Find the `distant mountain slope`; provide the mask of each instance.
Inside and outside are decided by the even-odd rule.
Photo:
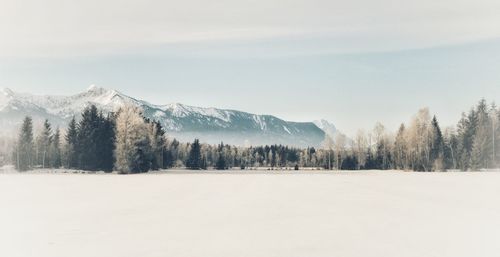
[[[311,146],[319,146],[325,135],[324,131],[311,122],[289,122],[270,115],[259,115],[238,111],[196,107],[179,104],[156,105],[127,96],[117,91],[92,86],[84,92],[70,96],[42,96],[18,93],[8,89],[3,89],[0,93],[0,125],[3,129],[3,133],[11,133],[8,128],[17,129],[24,115],[30,115],[37,121],[47,118],[56,126],[65,127],[68,121],[74,116],[78,118],[82,110],[89,105],[93,104],[106,112],[115,111],[125,104],[133,104],[142,108],[146,117],[160,121],[165,128],[169,136],[174,137],[182,141],[190,141],[196,138],[208,143],[218,143],[222,140],[226,143],[240,145],[283,144],[302,147]]]

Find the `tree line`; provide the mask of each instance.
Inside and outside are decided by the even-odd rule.
[[[462,117],[455,128],[441,129],[436,116],[432,116],[427,108],[419,110],[408,124],[402,124],[396,133],[391,133],[379,122],[370,133],[359,131],[353,139],[348,139],[345,135],[339,134],[333,139],[327,136],[321,147],[298,148],[280,145],[274,145],[251,147],[240,147],[224,144],[215,145],[203,144],[196,140],[190,143],[182,143],[174,139],[169,139],[159,121],[150,120],[144,117],[140,108],[133,106],[125,106],[115,113],[105,114],[92,105],[84,109],[78,122],[75,118],[71,120],[63,136],[59,128],[53,129],[50,123],[46,120],[35,138],[33,130],[33,120],[29,117],[25,117],[13,153],[14,164],[18,170],[23,171],[37,167],[46,168],[63,168],[110,172],[114,170],[125,174],[146,172],[152,170],[173,168],[204,169],[260,168],[275,169],[296,169],[304,167],[345,170],[388,169],[399,169],[421,171],[436,171],[452,169],[469,170],[477,170],[497,167],[500,162],[500,144],[496,144],[500,136],[500,114],[495,105],[489,105],[483,99],[467,113],[463,113]]]
[[[349,150],[343,152],[347,158],[355,161],[359,169],[399,169],[419,171],[438,171],[454,169],[463,170],[475,170],[497,168],[500,163],[500,147],[498,143],[500,138],[500,112],[494,104],[490,105],[483,99],[467,113],[463,113],[461,118],[456,127],[449,127],[442,130],[436,116],[431,116],[428,108],[420,109],[408,124],[401,124],[396,134],[389,133],[382,124],[377,124],[372,133],[359,132],[353,141]]]

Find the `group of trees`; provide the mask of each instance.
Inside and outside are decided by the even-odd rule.
[[[400,169],[420,171],[434,171],[450,169],[473,170],[498,167],[500,154],[500,144],[496,143],[500,136],[500,113],[494,105],[489,105],[483,100],[462,117],[456,129],[448,128],[442,131],[436,117],[432,117],[427,108],[421,109],[412,119],[409,124],[401,124],[396,134],[389,133],[383,125],[378,122],[371,133],[359,131],[353,139],[348,139],[345,135],[339,134],[333,139],[327,136],[321,148],[310,147],[302,149],[279,145],[252,147],[238,147],[225,144],[213,145],[203,144],[196,140],[191,143],[182,143],[174,139],[168,140],[160,123],[144,118],[140,108],[132,106],[125,106],[115,113],[105,115],[93,105],[84,110],[78,122],[74,117],[71,121],[63,139],[58,128],[53,131],[51,124],[46,120],[35,138],[33,131],[33,122],[29,116],[25,118],[14,149],[13,159],[17,170],[27,170],[34,167],[51,168],[65,167],[73,169],[110,171],[115,170],[121,173],[137,173],[176,167],[185,167],[191,169],[206,169],[210,167],[217,169],[242,168],[262,168],[274,169],[304,167],[331,169]]]
[[[47,168],[58,168],[62,166],[67,168],[94,171],[109,171],[116,170],[122,173],[137,173],[166,167],[163,162],[164,157],[165,141],[164,132],[159,123],[144,119],[139,108],[131,106],[125,106],[116,113],[104,114],[93,105],[83,110],[78,123],[74,117],[67,127],[63,143],[59,129],[52,133],[51,124],[46,119],[38,136],[34,140],[33,123],[31,117],[26,117],[23,122],[17,143],[15,144],[13,156],[14,163],[17,169],[23,171],[36,167]]]
[[[61,134],[58,127],[53,133],[52,127],[48,120],[45,120],[39,134],[35,138],[32,119],[29,117],[25,117],[21,129],[17,143],[14,148],[13,160],[15,165],[18,170],[28,170],[34,167],[49,168],[58,168],[63,166],[67,168],[89,170],[100,170],[109,171],[113,170],[114,160],[113,152],[114,146],[114,118],[112,114],[105,117],[101,111],[100,113],[94,105],[85,109],[79,123],[74,118],[70,121],[65,137],[61,139]]]
[[[277,168],[288,168],[300,164],[304,167],[309,166],[314,167],[313,163],[310,159],[312,155],[311,153],[315,153],[314,147],[303,150],[296,148],[290,148],[286,146],[278,145],[251,147],[246,148],[233,146],[222,143],[216,146],[201,144],[196,140],[191,144],[180,144],[176,141],[167,146],[166,150],[170,155],[183,156],[185,155],[180,153],[184,149],[188,151],[187,158],[185,162],[187,168],[194,169],[207,169],[207,167],[213,167],[219,170],[234,168],[240,168],[242,169],[264,167],[272,169]],[[303,153],[306,157],[303,161],[299,160]],[[181,161],[176,163],[183,165],[182,156]]]
[[[494,104],[488,105],[485,100],[481,100],[478,104],[467,113],[463,113],[456,129],[450,127],[442,130],[436,117],[431,115],[427,108],[421,109],[412,119],[408,125],[402,123],[395,135],[391,135],[380,123],[376,125],[373,133],[367,134],[360,131],[347,150],[337,150],[338,162],[346,162],[350,163],[346,168],[343,164],[341,168],[351,169],[354,165],[359,169],[399,169],[419,171],[436,171],[453,169],[472,170],[495,168],[500,164],[500,147],[498,143],[500,138],[500,112]]]
[[[74,169],[78,169],[94,171],[100,170],[107,171],[113,170],[114,166],[115,117],[112,113],[105,115],[94,106],[92,105],[82,112],[80,121],[77,123],[74,117],[70,122],[66,133],[65,156],[65,167]]]
[[[122,173],[140,173],[167,167],[164,161],[165,157],[165,133],[160,123],[155,121],[151,121],[143,117],[140,108],[133,106],[125,106],[118,112],[116,117],[115,164],[115,169]]]
[[[40,133],[35,139],[33,133],[33,122],[30,117],[26,117],[23,122],[18,142],[15,146],[13,154],[14,163],[17,169],[22,171],[30,169],[35,166],[38,166],[44,168],[58,168],[62,166],[61,137],[60,130],[57,128],[54,133],[50,124],[46,119]]]

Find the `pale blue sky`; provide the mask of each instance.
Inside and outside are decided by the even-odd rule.
[[[132,96],[159,104],[177,102],[193,105],[236,109],[250,112],[275,115],[289,120],[306,121],[322,118],[330,120],[342,130],[352,135],[358,128],[371,129],[376,121],[384,122],[390,130],[395,130],[400,122],[407,121],[420,107],[429,106],[444,125],[454,125],[462,113],[482,97],[492,101],[500,102],[500,17],[500,2],[487,0],[401,1],[380,0],[376,3],[367,0],[345,1],[310,1],[302,0],[282,1],[244,0],[209,3],[205,1],[191,0],[181,3],[171,1],[139,0],[75,1],[47,0],[42,3],[32,0],[0,0],[4,8],[0,11],[0,34],[4,36],[0,44],[0,87],[40,94],[71,94],[83,91],[91,84],[116,89]]]

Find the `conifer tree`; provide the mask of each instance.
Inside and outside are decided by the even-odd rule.
[[[93,171],[97,170],[99,166],[99,162],[98,158],[100,158],[98,149],[99,141],[98,143],[99,138],[97,137],[100,124],[100,119],[98,111],[95,105],[91,105],[90,107],[85,108],[82,114],[82,118],[79,123],[78,130],[78,137],[77,143],[78,155],[78,168]]]
[[[24,171],[32,169],[34,160],[34,153],[33,130],[33,125],[32,118],[27,115],[23,121],[15,150],[14,157],[15,165],[16,169],[20,171]]]
[[[143,173],[149,171],[151,168],[152,159],[153,155],[149,138],[145,135],[140,137],[133,145],[135,150],[132,157],[131,169],[132,173]],[[144,132],[148,132],[146,126]]]
[[[443,170],[444,168],[444,141],[440,127],[438,122],[436,116],[434,116],[431,123],[432,127],[432,136],[430,157],[431,159],[431,163],[433,163],[433,170]]]
[[[462,170],[469,170],[472,166],[472,151],[477,130],[478,124],[478,116],[475,110],[471,109],[469,113],[466,117],[463,117],[458,126],[459,131],[460,145],[460,160],[461,158],[460,164]]]
[[[50,153],[50,149],[52,142],[52,130],[51,125],[47,119],[44,122],[41,133],[38,137],[37,141],[38,163],[43,168],[45,168],[50,167],[51,159]]]
[[[215,167],[218,170],[225,170],[226,168],[226,158],[224,152],[224,145],[221,141],[221,143],[218,147],[218,155]]]
[[[163,152],[163,169],[170,168],[174,166],[174,162],[175,162],[173,151],[174,151],[173,146],[173,142],[171,143],[166,142],[165,150]]]
[[[108,172],[112,171],[114,167],[115,160],[114,155],[116,135],[115,134],[115,116],[111,113],[104,117],[101,113],[99,120],[99,127],[97,132],[98,144],[97,148],[99,153],[98,156],[98,169]]]
[[[60,168],[62,164],[61,150],[60,145],[60,132],[59,128],[57,128],[53,136],[51,144],[50,151],[51,161],[50,166],[54,168]]]
[[[152,151],[152,159],[151,170],[157,170],[164,167],[165,137],[165,133],[159,121],[154,121],[149,124],[149,133]]]
[[[458,147],[459,143],[457,135],[454,133],[452,129],[447,129],[445,133],[444,139],[445,143],[444,152],[444,163],[445,169],[457,169],[458,165],[457,155]]]
[[[477,126],[475,130],[474,139],[472,146],[471,157],[471,167],[474,169],[488,168],[491,159],[492,153],[492,135],[491,131],[492,127],[488,109],[486,101],[483,98],[478,104],[476,108]]]
[[[207,170],[207,159],[205,155],[202,155],[201,163],[201,167],[199,167],[203,170]]]
[[[73,117],[70,122],[65,136],[66,142],[66,151],[65,157],[66,161],[65,164],[67,168],[77,168],[78,164],[78,148],[77,150],[78,144],[78,135],[77,124],[75,118],[76,117]]]
[[[195,170],[199,170],[201,167],[201,147],[198,139],[195,139],[190,148],[189,156],[186,163],[186,167],[189,169]]]

